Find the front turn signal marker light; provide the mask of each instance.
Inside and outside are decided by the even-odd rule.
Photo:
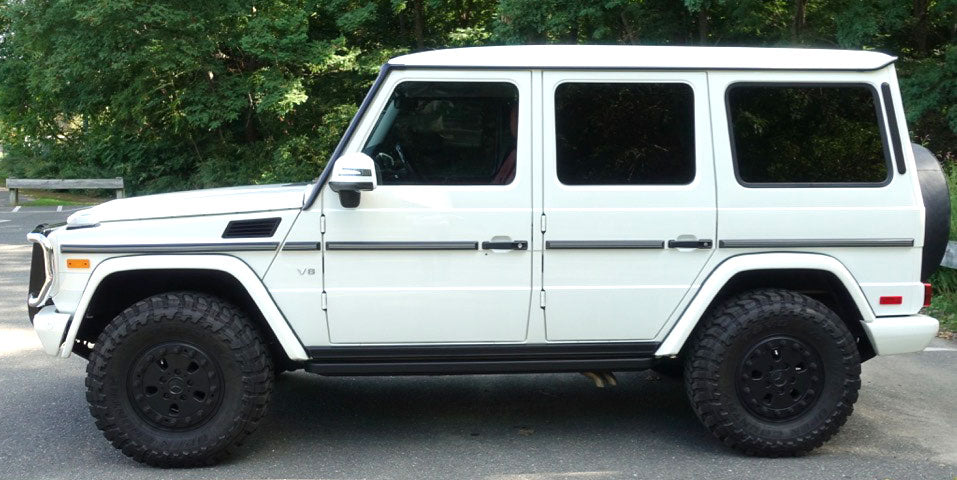
[[[90,266],[90,259],[67,259],[66,264],[68,269],[88,269]]]

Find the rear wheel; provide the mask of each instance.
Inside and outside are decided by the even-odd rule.
[[[216,297],[190,293],[160,294],[136,303],[114,319],[97,339],[87,369],[87,398],[97,426],[114,446],[138,461],[159,467],[181,467],[213,464],[223,458],[254,430],[265,411],[272,385],[272,366],[266,349],[244,314]]]
[[[842,321],[826,306],[806,296],[786,290],[766,289],[745,293],[729,300],[712,312],[694,338],[691,353],[685,365],[685,379],[691,405],[705,426],[723,443],[747,454],[766,456],[786,456],[803,454],[821,445],[838,431],[852,411],[860,385],[860,358],[853,338]]]

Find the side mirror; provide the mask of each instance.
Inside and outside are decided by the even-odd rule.
[[[345,208],[355,208],[360,204],[360,191],[373,191],[377,185],[374,162],[368,155],[361,153],[350,153],[338,158],[335,162],[329,183],[331,190],[339,194],[341,205]]]

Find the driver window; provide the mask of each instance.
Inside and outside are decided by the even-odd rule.
[[[515,174],[518,103],[518,90],[513,84],[500,82],[428,82],[408,81],[397,86],[363,149],[376,163],[379,185],[502,185],[511,183]]]

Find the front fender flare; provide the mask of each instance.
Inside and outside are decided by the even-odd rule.
[[[833,257],[821,254],[805,253],[757,253],[739,255],[726,259],[710,274],[659,347],[655,354],[656,357],[667,357],[677,355],[717,294],[726,283],[737,274],[745,271],[792,269],[825,271],[834,275],[843,285],[862,314],[864,322],[872,322],[876,318],[862,290],[852,275],[842,263]]]
[[[100,263],[91,274],[73,316],[68,330],[60,347],[59,356],[64,358],[70,355],[83,318],[90,303],[101,282],[111,274],[127,271],[185,269],[218,271],[231,275],[244,287],[261,312],[289,359],[299,361],[308,359],[305,349],[280,311],[261,280],[246,263],[236,257],[227,255],[142,255],[110,258]]]

